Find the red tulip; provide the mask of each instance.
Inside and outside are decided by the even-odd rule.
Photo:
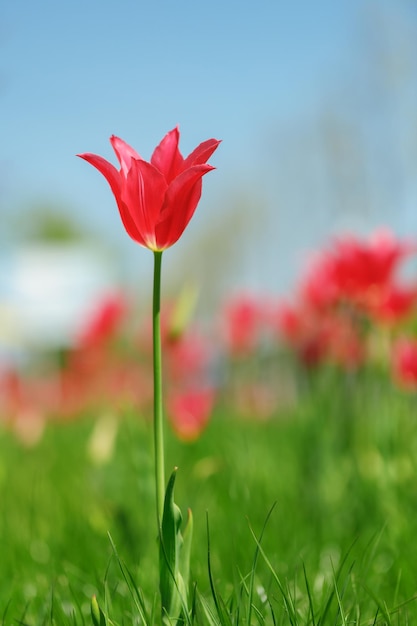
[[[141,245],[155,251],[161,251],[173,245],[181,236],[193,215],[201,196],[203,175],[215,168],[206,163],[221,142],[212,138],[202,143],[184,159],[178,148],[180,134],[178,127],[168,132],[154,151],[150,162],[145,161],[135,150],[122,140],[114,136],[109,138],[120,165],[120,172],[110,163],[100,156],[88,153],[78,155],[98,169],[107,180],[115,197],[123,224],[130,237]]]
[[[401,387],[412,390],[413,389],[417,389],[417,340],[415,339],[402,338],[395,343],[393,347],[392,362],[393,377]]]
[[[124,296],[120,294],[115,293],[104,296],[101,301],[98,301],[93,309],[83,322],[77,338],[77,342],[81,348],[87,348],[98,347],[103,345],[116,336],[126,315],[128,306]]]
[[[354,300],[365,307],[372,303],[379,293],[391,280],[398,267],[399,263],[415,251],[415,245],[410,242],[397,240],[388,230],[382,230],[375,233],[367,242],[348,236],[337,241],[333,257],[335,278],[339,286],[341,294]]]
[[[247,356],[257,348],[260,338],[265,316],[265,304],[260,298],[252,294],[242,293],[234,296],[227,302],[223,314],[223,328],[222,326],[223,337],[230,353],[234,356]]]
[[[203,389],[194,389],[186,390],[172,394],[168,403],[168,415],[174,430],[180,439],[191,442],[197,439],[207,425],[214,406],[215,398],[215,391],[211,388],[205,388]]]
[[[414,314],[417,302],[417,287],[398,285],[393,283],[387,285],[384,291],[380,294],[378,299],[369,310],[369,314],[373,316],[378,322],[393,323],[398,322]]]
[[[322,252],[313,259],[301,286],[301,294],[308,304],[318,310],[334,306],[339,302],[346,301],[366,310],[377,306],[381,296],[391,284],[401,262],[416,252],[416,243],[409,241],[401,241],[397,239],[387,230],[379,230],[368,240],[362,240],[352,236],[345,236],[334,240],[331,248]]]
[[[325,311],[317,311],[301,302],[297,304],[282,303],[278,308],[276,322],[278,330],[286,342],[295,349],[303,363],[308,366],[315,366],[324,361],[333,362],[347,369],[358,367],[363,360],[364,352],[359,330],[354,323],[354,319],[349,316],[348,311],[332,309]]]

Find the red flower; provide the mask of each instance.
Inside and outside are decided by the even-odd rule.
[[[332,309],[317,311],[301,302],[296,304],[281,303],[276,312],[276,322],[277,330],[288,344],[293,347],[303,363],[308,366],[315,366],[324,361],[333,362],[347,369],[357,367],[363,360],[364,350],[358,328],[355,327],[353,319],[345,311]]]
[[[378,305],[381,296],[391,284],[400,262],[417,251],[415,243],[397,240],[388,230],[379,230],[369,240],[364,241],[352,236],[346,236],[334,240],[332,247],[318,255],[312,262],[301,287],[301,294],[308,304],[317,309],[327,308],[335,305],[339,302],[349,302],[366,311]]]
[[[85,348],[102,345],[115,336],[118,331],[127,311],[127,304],[122,294],[109,294],[96,304],[96,306],[81,328],[78,339],[80,347]]]
[[[168,415],[174,430],[177,435],[181,440],[190,442],[197,439],[206,426],[212,412],[215,400],[215,393],[213,389],[209,388],[203,389],[193,389],[176,393],[170,397],[168,405]]]
[[[175,338],[171,338],[162,345],[165,352],[168,378],[171,384],[189,378],[196,380],[204,379],[208,374],[211,357],[212,356],[208,340],[200,333],[193,329],[189,329],[180,336]]]
[[[277,304],[275,312],[275,318],[272,320],[274,324],[275,328],[279,335],[292,345],[297,345],[305,334],[306,324],[308,324],[312,314],[308,308],[299,303],[295,304],[286,301],[282,301]]]
[[[223,327],[223,335],[228,349],[233,356],[246,356],[256,349],[258,345],[265,315],[263,305],[257,297],[253,295],[243,293],[235,296],[227,302],[224,312]]]
[[[331,254],[327,250],[316,254],[309,261],[307,271],[301,282],[300,291],[301,299],[305,302],[308,307],[318,311],[326,310],[334,306],[340,298],[340,288],[335,273],[335,260]]]
[[[334,256],[334,272],[341,294],[346,297],[355,300],[360,304],[368,305],[378,296],[379,290],[385,286],[391,279],[397,265],[411,250],[409,245],[398,241],[387,231],[379,231],[368,242],[359,240],[353,237],[347,237],[340,239],[336,242],[336,248]]]
[[[405,338],[398,341],[394,346],[393,350],[392,363],[393,377],[401,387],[411,389],[417,389],[417,341],[412,339],[405,339]]]
[[[102,157],[90,153],[78,155],[98,169],[107,180],[115,197],[123,224],[130,237],[141,245],[155,251],[161,251],[171,246],[179,239],[192,217],[199,201],[202,189],[202,176],[214,168],[206,163],[221,142],[214,139],[210,139],[200,144],[185,160],[178,149],[180,135],[178,127],[168,132],[154,151],[150,162],[144,161],[135,150],[122,140],[114,136],[109,138],[120,165],[120,171]]]
[[[415,310],[417,302],[417,288],[413,286],[402,286],[394,284],[389,284],[386,288],[380,295],[378,300],[369,311],[378,321],[382,322],[395,323],[411,315]]]

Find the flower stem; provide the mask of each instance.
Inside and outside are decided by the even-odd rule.
[[[156,498],[156,508],[158,524],[158,528],[161,529],[164,502],[165,484],[164,455],[163,413],[162,390],[162,368],[161,345],[160,312],[161,276],[161,271],[162,251],[154,251],[154,258],[153,306],[153,364],[154,386],[154,444],[155,464]]]

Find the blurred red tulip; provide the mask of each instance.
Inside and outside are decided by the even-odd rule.
[[[19,410],[24,400],[25,393],[24,390],[24,383],[21,376],[13,369],[6,369],[0,372],[0,415],[2,419],[10,420]]]
[[[161,251],[171,246],[179,239],[193,215],[201,196],[203,175],[215,168],[206,163],[221,142],[214,139],[207,140],[199,145],[185,160],[179,150],[179,129],[174,127],[162,140],[153,153],[150,162],[143,160],[137,152],[124,141],[114,136],[109,138],[120,165],[120,171],[102,157],[88,153],[78,155],[98,169],[107,180],[115,197],[122,221],[129,236],[139,244],[154,251]]]
[[[393,379],[403,388],[417,390],[417,340],[404,338],[397,341],[393,347],[392,360]]]
[[[340,287],[336,278],[335,271],[335,261],[332,255],[326,250],[316,254],[310,259],[305,276],[302,279],[299,291],[301,300],[309,307],[318,311],[334,306],[340,297]]]
[[[283,339],[295,350],[304,364],[308,366],[314,366],[324,361],[332,362],[346,368],[356,367],[362,362],[364,354],[364,347],[358,330],[355,326],[348,311],[333,309],[324,310],[319,312],[313,308],[307,306],[302,301],[297,304],[282,303],[278,306],[276,316],[276,326]]]
[[[360,304],[371,305],[385,287],[391,280],[398,267],[398,263],[415,251],[415,247],[408,242],[402,242],[398,240],[387,230],[377,232],[368,242],[360,241],[352,237],[346,237],[336,242],[335,269],[336,279],[342,294],[355,300]]]
[[[121,294],[110,294],[98,302],[87,318],[82,323],[77,340],[78,345],[83,348],[91,347],[103,344],[108,340],[115,336],[125,318],[128,308],[125,297]]]
[[[207,388],[203,389],[193,389],[175,393],[172,393],[168,399],[168,415],[174,431],[181,440],[188,441],[193,441],[198,438],[206,426],[212,413],[215,399],[215,393],[213,389]]]
[[[272,320],[279,334],[283,336],[288,342],[295,344],[300,340],[304,332],[306,319],[308,315],[308,310],[302,311],[302,307],[283,301],[277,305],[275,313],[275,320]]]
[[[393,284],[389,284],[380,294],[376,302],[370,307],[369,312],[377,321],[389,323],[396,323],[411,315],[415,310],[417,303],[417,287],[411,286],[401,286]]]
[[[318,308],[332,306],[340,302],[349,302],[366,309],[377,306],[381,296],[392,282],[401,261],[417,251],[416,244],[408,241],[399,241],[388,230],[379,230],[367,241],[363,241],[353,236],[346,236],[336,239],[330,249],[322,252],[312,261],[301,287],[301,295],[309,305]]]
[[[163,345],[165,356],[165,366],[167,371],[168,383],[171,384],[183,380],[199,381],[206,376],[212,357],[212,352],[208,340],[195,330],[191,328],[182,333],[179,337],[169,338]]]
[[[224,340],[227,348],[230,353],[235,356],[246,356],[258,347],[258,346],[266,315],[265,307],[263,305],[263,299],[252,294],[243,293],[234,296],[227,302],[223,312],[222,327]]]

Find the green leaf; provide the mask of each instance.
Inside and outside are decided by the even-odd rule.
[[[93,626],[106,626],[106,620],[104,614],[100,608],[97,601],[95,594],[92,598],[91,603],[91,614],[92,618]]]
[[[188,594],[190,558],[193,524],[191,511],[188,512],[188,517],[183,539],[180,530],[182,519],[181,511],[174,501],[174,488],[177,468],[175,468],[171,475],[166,491],[165,496],[160,539],[160,587],[162,610],[162,616],[171,623],[176,623],[182,614],[188,614]]]
[[[186,589],[188,590],[189,584],[190,563],[191,553],[191,549],[193,534],[193,518],[191,509],[188,509],[187,514],[187,522],[184,531],[183,537],[183,541],[179,556],[180,561],[179,563],[179,567],[183,580]]]
[[[171,475],[166,491],[165,496],[160,541],[160,587],[162,607],[163,613],[170,616],[172,615],[176,585],[176,581],[178,570],[178,561],[177,557],[178,549],[178,540],[177,535],[181,521],[181,513],[174,501],[174,489],[176,474],[176,468]]]

